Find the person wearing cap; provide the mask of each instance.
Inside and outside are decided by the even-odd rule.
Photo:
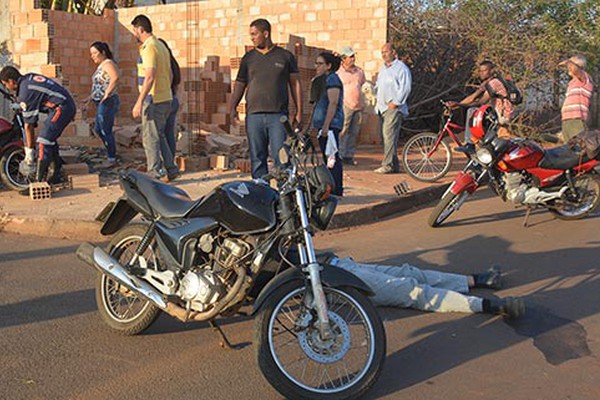
[[[340,146],[339,151],[343,164],[353,165],[357,164],[354,158],[357,137],[359,132],[362,118],[362,111],[364,108],[364,101],[361,90],[363,84],[366,82],[364,73],[362,69],[355,65],[355,52],[351,47],[346,46],[341,48],[339,55],[342,61],[341,66],[337,73],[343,84],[344,100],[343,108],[344,114],[344,125],[340,135]]]
[[[568,70],[568,74],[572,78],[569,83],[561,110],[562,132],[563,140],[566,142],[581,132],[587,129],[587,122],[589,115],[589,110],[593,89],[593,83],[591,78],[585,70],[586,66],[586,59],[580,55],[575,55],[560,63],[559,66],[566,66]]]
[[[383,142],[384,154],[381,166],[373,171],[382,174],[399,173],[399,161],[397,153],[397,142],[399,137],[402,121],[408,114],[407,100],[412,88],[412,79],[409,67],[397,58],[397,53],[391,43],[386,43],[382,48],[381,53],[384,64],[379,71],[376,84],[377,94],[376,111],[380,118],[381,137]]]

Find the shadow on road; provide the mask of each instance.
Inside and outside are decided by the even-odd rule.
[[[516,283],[523,286],[543,280],[544,284],[526,297],[527,313],[523,319],[512,321],[483,314],[467,315],[463,318],[431,325],[411,333],[413,337],[426,336],[416,342],[389,355],[380,380],[368,398],[379,398],[423,382],[434,385],[433,378],[460,365],[496,352],[531,338],[535,347],[542,353],[549,364],[559,365],[567,361],[591,355],[586,329],[577,322],[600,312],[600,303],[592,300],[600,290],[600,269],[596,260],[600,247],[597,242],[586,244],[594,246],[521,254],[511,252],[510,243],[497,237],[474,236],[443,248],[428,248],[378,261],[379,264],[399,265],[405,262],[427,269],[433,269],[465,274],[476,272],[468,270],[469,266],[459,262],[471,253],[474,259],[485,259],[486,255],[490,260],[507,259],[520,260],[509,267],[502,269],[508,273],[508,287]],[[434,251],[447,251],[449,264],[444,266],[432,266],[420,258],[425,254]],[[387,320],[404,318],[413,311],[381,309]],[[499,324],[508,325],[517,335],[499,334]],[[492,297],[492,292],[480,291],[484,297]],[[569,278],[576,278],[579,282],[575,284]],[[552,303],[552,310],[546,306]]]

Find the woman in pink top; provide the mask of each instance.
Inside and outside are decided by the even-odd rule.
[[[589,116],[589,108],[593,90],[593,83],[589,75],[585,72],[586,60],[583,56],[576,55],[560,63],[559,66],[567,66],[569,75],[573,79],[569,82],[561,112],[563,141],[567,141],[581,132],[587,129],[587,120]]]

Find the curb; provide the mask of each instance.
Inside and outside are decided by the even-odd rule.
[[[358,209],[335,215],[334,216],[328,229],[341,229],[376,222],[390,216],[398,214],[403,214],[409,211],[414,211],[431,202],[439,199],[449,186],[449,184],[443,184],[422,189],[393,199],[386,202]]]
[[[0,232],[84,241],[101,242],[107,241],[108,237],[100,234],[101,223],[96,221],[34,218],[27,218],[5,215],[0,218]],[[440,185],[422,189],[412,193],[385,202],[362,208],[357,209],[334,215],[328,230],[342,229],[376,222],[392,215],[415,211],[422,206],[440,198],[449,185]]]

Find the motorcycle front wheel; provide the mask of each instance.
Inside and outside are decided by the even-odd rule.
[[[557,218],[565,220],[574,220],[582,218],[596,210],[600,203],[600,177],[595,174],[586,174],[575,178],[575,186],[577,193],[577,201],[572,201],[568,199],[562,199],[555,202],[550,210]]]
[[[160,314],[160,309],[149,302],[139,297],[116,281],[103,274],[99,274],[96,283],[96,300],[100,316],[107,325],[118,333],[129,336],[138,334],[148,328]],[[131,224],[117,232],[109,244],[108,253],[123,265],[127,265],[134,255],[138,245],[144,236],[147,226],[140,224]],[[156,265],[157,261],[152,246],[149,246],[142,256],[148,267]]]
[[[465,190],[459,194],[454,194],[450,191],[444,194],[430,215],[428,220],[428,224],[432,227],[438,227],[452,214],[459,209],[469,195],[469,192]]]
[[[317,318],[315,313],[305,307],[306,288],[303,281],[293,281],[280,286],[266,300],[255,322],[258,364],[264,376],[274,388],[286,398],[296,400],[358,399],[374,385],[381,371],[385,357],[386,343],[384,327],[372,303],[363,295],[354,289],[324,287],[333,337],[323,340],[316,325]]]
[[[25,154],[22,147],[15,146],[8,149],[2,156],[0,160],[0,178],[5,186],[11,190],[19,191],[28,187],[30,182],[28,177],[20,173],[19,168],[20,163],[25,159]]]

